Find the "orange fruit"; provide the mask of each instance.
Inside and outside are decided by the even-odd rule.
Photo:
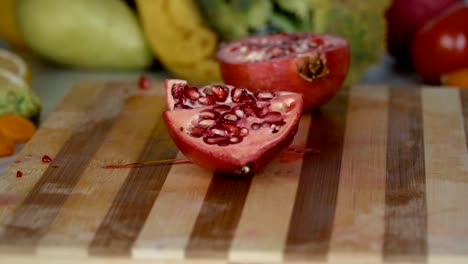
[[[36,130],[35,125],[28,119],[24,117],[14,114],[6,114],[0,117],[0,133],[5,137],[11,140],[16,143],[24,143],[28,141],[32,137]]]
[[[465,68],[452,72],[446,74],[441,77],[441,83],[446,86],[450,86],[464,88],[468,88],[468,68]]]
[[[9,156],[13,154],[15,149],[15,143],[10,139],[1,134],[0,135],[0,157]]]

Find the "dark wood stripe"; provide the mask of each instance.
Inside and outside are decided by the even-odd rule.
[[[387,146],[387,159],[385,207],[385,224],[383,254],[385,260],[395,260],[404,259],[424,261],[427,255],[427,211],[426,196],[423,127],[422,121],[421,90],[408,88],[392,88],[390,91],[388,137]]]
[[[312,149],[318,153],[304,157],[295,203],[290,224],[285,253],[285,258],[296,260],[312,259],[323,262],[327,257],[334,220],[341,163],[345,128],[348,94],[342,92],[318,111],[312,113],[311,122],[306,149]]]
[[[465,139],[467,147],[468,150],[468,90],[464,89],[459,89],[461,101],[463,115],[464,123]]]
[[[96,122],[91,120],[95,117],[100,116],[104,117],[101,109],[96,107],[96,104],[90,104],[86,116],[89,120],[83,124],[80,128],[76,128],[77,132],[73,133],[55,156],[54,160],[31,190],[21,205],[17,209],[13,218],[10,223],[6,225],[5,230],[0,236],[0,244],[8,246],[15,245],[16,248],[20,248],[26,252],[33,252],[39,241],[47,232],[60,210],[66,200],[96,152],[101,145],[107,133],[115,120],[117,116],[112,113],[109,117]],[[93,101],[98,102],[100,106],[110,106],[119,107],[116,103],[116,99],[111,97],[116,95],[116,90],[108,89],[102,89]],[[48,191],[51,187],[61,191],[56,193]]]
[[[122,186],[113,201],[111,206],[104,219],[97,230],[92,242],[89,247],[89,253],[92,255],[129,256],[133,245],[145,222],[161,189],[171,167],[170,163],[148,167],[133,168],[130,172]],[[168,159],[175,158],[178,152],[178,148],[174,145],[161,118],[155,125],[152,135],[149,139],[138,160],[140,161]],[[143,192],[140,190],[152,190]]]
[[[236,229],[240,218],[247,194],[252,180],[252,176],[246,177],[235,177],[219,174],[214,174],[206,195],[200,212],[198,216],[188,244],[186,250],[186,256],[193,258],[226,258]]]

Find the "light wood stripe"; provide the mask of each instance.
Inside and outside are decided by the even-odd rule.
[[[404,88],[393,88],[390,92],[390,102],[387,155],[385,223],[385,228],[383,250],[383,256],[386,261],[395,260],[406,260],[425,261],[427,253],[427,218],[424,149],[423,131],[420,89]]]
[[[45,170],[43,174],[36,183],[22,203],[17,209],[14,216],[6,226],[4,231],[0,237],[0,243],[5,246],[14,245],[22,250],[33,252],[38,242],[47,232],[63,204],[67,198],[69,193],[65,192],[57,192],[53,193],[47,191],[51,185],[58,189],[70,191],[72,190],[94,154],[104,139],[110,127],[116,116],[113,112],[103,112],[106,106],[118,104],[108,89],[104,89],[98,93],[96,100],[101,107],[94,105],[88,110],[87,117],[91,117],[95,120],[102,118],[100,122],[89,122],[81,123],[82,126],[75,131],[56,154],[54,160]],[[27,177],[26,173],[23,177]]]
[[[434,259],[446,258],[447,263],[453,263],[457,257],[466,256],[468,252],[468,209],[467,205],[468,197],[468,158],[465,135],[462,105],[459,94],[457,89],[424,89],[423,95],[424,131],[427,186],[428,230],[428,239],[429,251]],[[443,96],[444,100],[439,99]]]
[[[100,225],[89,247],[89,252],[91,255],[126,256],[130,256],[132,247],[145,222],[148,215],[158,195],[170,169],[171,165],[158,165],[158,166],[138,168],[133,168],[118,192],[106,216]],[[156,124],[153,131],[146,144],[138,160],[141,161],[168,159],[172,159],[177,156],[178,150],[168,135],[164,122],[161,117]]]
[[[69,197],[45,237],[41,240],[37,254],[50,255],[83,256],[88,255],[88,246],[92,240],[96,231],[106,214],[117,192],[129,173],[131,169],[104,169],[103,166],[111,164],[128,164],[137,161],[140,154],[152,132],[154,126],[160,118],[165,101],[163,97],[149,96],[133,96],[126,99],[122,111],[110,130],[108,135],[74,189],[69,191]],[[124,90],[117,91],[112,87],[115,97],[125,97]],[[49,192],[63,192],[63,190],[50,186]]]
[[[284,151],[274,160],[259,174],[254,177],[250,188],[240,221],[232,244],[229,256],[229,261],[236,262],[280,262],[283,258],[283,248],[284,248],[298,183],[301,170],[303,155],[310,155],[310,151],[306,149],[306,143],[310,125],[310,115],[304,115],[301,119],[297,133],[289,148]]]
[[[186,248],[186,257],[190,258],[219,259],[223,259],[227,258],[229,249],[236,229],[238,224],[247,194],[252,180],[252,176],[236,177],[215,173],[212,179],[205,197],[205,199],[192,231],[191,236]]]
[[[322,107],[319,112],[312,113],[307,145],[308,149],[316,150],[318,154],[305,157],[303,162],[298,189],[288,234],[285,257],[290,260],[304,260],[325,261],[328,253],[329,245],[334,219],[343,145],[347,105],[347,93],[337,94],[334,99]]]
[[[154,205],[136,242],[132,252],[136,258],[176,259],[184,259],[185,255],[185,249],[188,243],[194,225],[201,207],[213,174],[193,164],[182,164],[172,166],[172,167]],[[185,158],[180,152],[178,158]]]
[[[336,213],[331,241],[329,259],[330,263],[349,261],[353,256],[358,255],[360,261],[366,261],[370,263],[377,263],[381,261],[384,227],[385,183],[387,139],[388,105],[388,87],[352,87],[350,94],[346,125],[343,156],[341,166]]]

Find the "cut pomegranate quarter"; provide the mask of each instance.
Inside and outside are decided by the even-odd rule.
[[[190,86],[185,80],[166,80],[166,100],[169,110],[163,114],[169,133],[175,143],[186,157],[190,159],[195,163],[211,171],[229,174],[253,174],[274,158],[276,154],[289,145],[295,136],[302,111],[303,103],[301,94],[286,92],[259,92],[253,93],[243,88],[219,84],[200,87]],[[200,100],[203,98],[211,98],[206,100]]]
[[[276,91],[281,90],[302,93],[304,97],[304,111],[319,107],[333,97],[341,87],[347,75],[350,63],[350,51],[348,41],[338,36],[312,33],[282,33],[252,37],[238,40],[222,46],[217,54],[223,80],[227,84],[245,87],[252,91]]]

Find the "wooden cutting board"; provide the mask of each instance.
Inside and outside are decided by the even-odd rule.
[[[141,91],[132,83],[89,83],[78,84],[47,119],[5,174],[0,179],[0,259],[6,262],[69,263],[102,263],[119,262],[154,263],[155,259],[168,263],[208,261],[214,263],[320,262],[325,263],[381,263],[389,261],[411,261],[434,263],[468,263],[468,166],[467,143],[468,117],[468,92],[454,89],[387,87],[354,87],[344,90],[320,110],[303,116],[298,133],[292,145],[254,177],[235,178],[211,173],[185,161],[167,134],[161,115],[164,108],[161,82],[155,83],[151,90]],[[117,167],[126,164],[177,158],[180,164]],[[51,164],[40,161],[43,155],[53,157]]]

